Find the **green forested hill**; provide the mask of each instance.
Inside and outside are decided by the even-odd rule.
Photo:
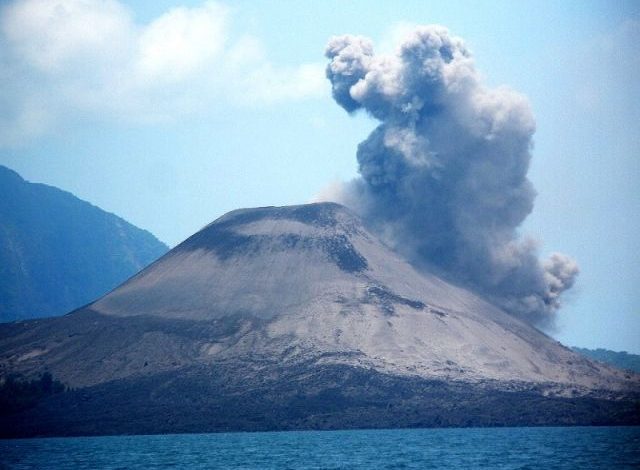
[[[610,364],[621,369],[630,370],[640,372],[640,355],[630,354],[625,351],[619,352],[609,350],[600,348],[594,350],[583,348],[573,347],[572,349],[577,352],[592,359],[598,360],[598,361]]]
[[[120,218],[55,187],[27,182],[15,172],[0,165],[0,321],[7,321],[64,314],[101,296],[156,259],[167,251],[167,247],[147,231],[140,229]]]

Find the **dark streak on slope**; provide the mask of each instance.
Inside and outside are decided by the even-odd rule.
[[[262,208],[249,211],[241,211],[233,212],[213,223],[188,239],[179,246],[178,250],[190,250],[203,249],[213,251],[220,260],[225,261],[234,256],[242,255],[250,256],[265,250],[284,252],[291,249],[314,250],[319,249],[343,271],[351,273],[361,272],[367,269],[368,265],[366,259],[356,249],[345,234],[341,233],[308,237],[294,234],[280,235],[247,235],[237,232],[234,228],[264,219],[279,220],[293,220],[317,227],[330,227],[336,224],[336,211],[345,209],[335,204],[315,204],[305,206]]]
[[[394,304],[398,304],[405,305],[417,310],[421,310],[425,308],[425,304],[420,301],[408,299],[397,294],[384,287],[375,285],[367,288],[365,301],[374,301],[382,306],[387,313],[392,314],[395,312]]]

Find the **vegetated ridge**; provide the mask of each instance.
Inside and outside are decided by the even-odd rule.
[[[148,232],[134,226],[122,219],[55,187],[27,182],[10,169],[0,165],[0,322],[31,318],[61,315],[88,303],[103,295],[165,253],[169,249]]]

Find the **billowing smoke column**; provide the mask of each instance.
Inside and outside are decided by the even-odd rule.
[[[551,326],[563,291],[571,287],[578,272],[577,264],[565,255],[555,254],[545,261],[539,261],[534,241],[519,238],[517,228],[531,211],[536,193],[527,175],[535,123],[528,103],[524,97],[506,88],[488,89],[481,84],[472,59],[462,40],[439,26],[423,26],[408,35],[393,55],[375,55],[370,39],[349,35],[331,38],[326,50],[327,76],[331,82],[334,98],[348,113],[363,109],[382,123],[357,148],[360,177],[348,185],[335,198],[353,208],[419,267],[435,269],[473,288],[514,315],[541,326]]]

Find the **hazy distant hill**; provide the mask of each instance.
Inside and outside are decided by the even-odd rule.
[[[630,354],[625,351],[619,352],[609,350],[600,348],[593,350],[585,348],[573,347],[573,350],[589,358],[613,365],[621,369],[630,370],[640,372],[640,355]]]
[[[30,183],[8,168],[0,166],[0,321],[59,315],[90,302],[109,291],[166,252],[168,248],[151,234],[66,192],[47,185]]]

